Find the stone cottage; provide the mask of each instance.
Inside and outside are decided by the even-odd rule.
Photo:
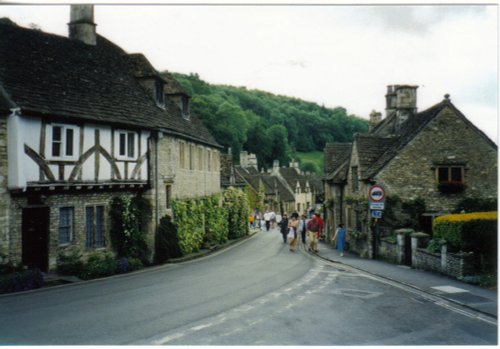
[[[55,269],[58,253],[74,246],[85,253],[110,249],[108,204],[114,196],[130,196],[141,193],[152,203],[153,215],[147,237],[150,248],[154,252],[154,234],[160,218],[167,213],[171,199],[209,195],[220,191],[219,146],[203,124],[189,109],[189,96],[182,92],[170,76],[161,76],[141,54],[129,54],[96,32],[92,5],[72,5],[69,27],[69,38],[20,27],[6,19],[0,20],[0,263],[21,264],[46,270]]]
[[[410,203],[415,200],[425,203],[425,212],[420,217],[422,229],[429,231],[434,216],[453,210],[458,202],[466,197],[479,198],[495,198],[497,194],[497,145],[467,119],[459,109],[452,103],[449,94],[442,101],[421,112],[417,112],[417,86],[403,85],[388,86],[386,97],[386,115],[383,120],[381,113],[373,112],[370,116],[370,131],[365,134],[356,134],[352,143],[344,144],[335,143],[326,145],[324,152],[325,160],[325,198],[328,209],[327,221],[331,232],[341,221],[351,229],[368,232],[372,220],[368,212],[368,188],[376,184],[384,188],[387,199],[386,206],[390,205],[390,199],[398,198],[399,202]],[[397,207],[386,207],[386,211],[395,209]]]

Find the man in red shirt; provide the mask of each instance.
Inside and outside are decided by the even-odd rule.
[[[317,235],[317,239],[321,239],[322,235],[323,237],[324,222],[321,217],[320,214],[321,213],[315,213],[315,216],[318,221],[319,227],[318,233]]]
[[[313,250],[314,252],[318,252],[317,245],[318,237],[320,233],[320,229],[322,229],[322,227],[319,220],[318,219],[318,215],[314,215],[307,223],[307,230],[308,242],[309,244],[308,249],[309,251]]]

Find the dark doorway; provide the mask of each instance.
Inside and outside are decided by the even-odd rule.
[[[36,208],[24,208],[22,212],[22,260],[23,264],[31,268],[36,267],[43,271],[47,271],[48,265],[48,245],[50,209],[47,207],[38,207]]]
[[[404,242],[404,257],[403,264],[409,266],[413,265],[412,264],[412,252],[411,239],[411,235],[407,234],[405,234],[404,237],[405,241]]]

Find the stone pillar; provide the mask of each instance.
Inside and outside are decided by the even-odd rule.
[[[400,233],[398,234],[397,235],[397,262],[400,264],[404,264],[405,252],[405,235]]]
[[[416,267],[418,266],[418,262],[416,258],[417,248],[425,246],[430,236],[429,235],[429,234],[419,232],[411,234],[412,259],[412,266]]]
[[[447,245],[448,244],[445,243],[441,244],[441,269],[444,273],[446,271],[447,267]]]

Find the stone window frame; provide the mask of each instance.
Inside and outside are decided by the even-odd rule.
[[[466,183],[465,177],[465,173],[467,169],[466,162],[456,161],[446,161],[442,162],[433,163],[431,168],[434,172],[434,179],[438,189],[442,193],[460,193],[465,189]],[[453,169],[459,169],[459,176],[457,177],[455,171],[455,178],[453,173]],[[443,174],[443,170],[447,170],[447,174],[445,174],[446,180],[442,180]]]
[[[435,166],[435,179],[438,184],[447,183],[456,183],[465,184],[465,165],[453,164],[448,164],[446,165],[439,165]],[[453,173],[454,168],[459,170],[459,178],[455,180],[454,177],[456,174]],[[441,180],[443,170],[447,170],[446,179],[448,180]]]
[[[182,141],[179,141],[179,166],[181,169],[185,169],[186,167],[185,150],[186,146],[186,142]]]
[[[93,204],[91,205],[85,205],[84,216],[85,214],[85,248],[89,250],[92,249],[101,249],[106,247],[106,239],[108,228],[106,223],[107,221],[107,206],[104,204]],[[92,219],[91,226],[89,226],[89,213],[92,209]],[[101,218],[98,223],[98,212],[101,211]],[[101,227],[100,235],[98,231],[97,227]]]
[[[64,246],[69,245],[73,241],[74,235],[74,207],[65,207],[59,207],[59,216],[58,237],[58,241],[60,246]]]

